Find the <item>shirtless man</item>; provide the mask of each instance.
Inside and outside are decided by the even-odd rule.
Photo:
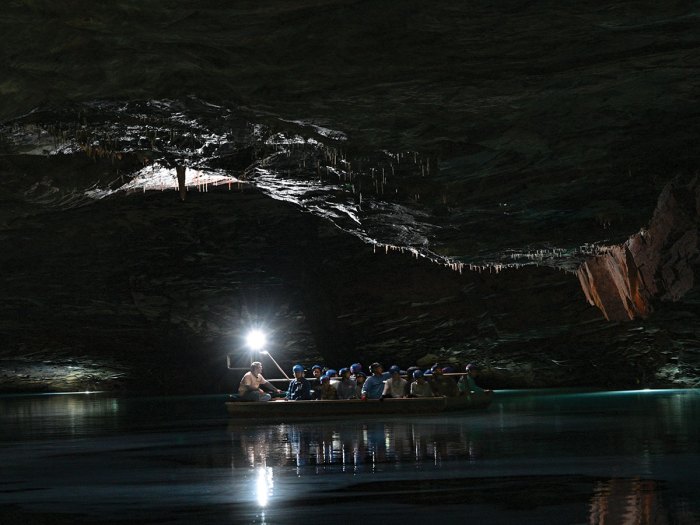
[[[262,365],[259,361],[251,363],[250,371],[245,374],[240,382],[238,392],[242,400],[249,401],[270,401],[271,395],[263,391],[266,389],[278,394],[282,392],[275,387],[261,375]]]

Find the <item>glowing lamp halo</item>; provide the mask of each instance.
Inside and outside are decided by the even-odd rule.
[[[259,351],[263,349],[267,343],[267,339],[266,334],[262,331],[258,329],[253,329],[246,334],[246,345],[251,349],[255,351]]]

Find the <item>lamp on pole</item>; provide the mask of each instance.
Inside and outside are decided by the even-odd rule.
[[[263,349],[267,342],[266,334],[259,330],[253,330],[246,336],[247,345],[252,351],[256,351],[262,354],[269,356],[272,361],[278,369],[287,380],[291,380],[291,379],[268,351]],[[251,363],[252,361],[252,354],[251,356]]]

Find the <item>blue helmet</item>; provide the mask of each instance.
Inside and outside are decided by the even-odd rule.
[[[401,371],[399,366],[395,365],[392,365],[389,369],[389,373],[393,375],[393,374],[398,373],[400,374]]]
[[[297,364],[295,365],[294,365],[292,370],[293,370],[294,373],[301,372],[303,373],[304,371],[303,365]]]
[[[314,364],[311,368],[311,370],[317,369],[321,369],[322,371],[322,366],[318,364]]]
[[[330,376],[326,375],[324,375],[320,378],[320,382],[329,382],[330,380]]]
[[[328,369],[325,374],[326,375],[329,377],[333,377],[338,375],[337,371],[334,369]]]
[[[355,374],[362,371],[363,368],[361,364],[359,363],[353,363],[350,367],[350,369],[351,373]]]
[[[423,377],[424,375],[423,371],[419,370],[415,370],[413,373],[413,378],[416,379]]]
[[[346,373],[348,373],[350,370],[347,368],[341,368],[338,373],[338,374],[340,377],[344,377]]]

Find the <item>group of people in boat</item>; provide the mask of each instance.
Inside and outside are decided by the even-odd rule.
[[[316,364],[311,367],[311,378],[305,378],[305,368],[300,364],[293,365],[292,371],[294,376],[285,392],[272,385],[262,374],[263,365],[257,361],[252,363],[250,369],[241,380],[238,391],[239,399],[246,401],[270,401],[273,394],[278,397],[284,396],[288,401],[309,400],[332,400],[434,397],[439,396],[452,397],[488,392],[478,386],[475,379],[478,375],[479,369],[474,363],[466,365],[464,373],[459,373],[452,367],[443,367],[437,364],[424,371],[417,367],[412,367],[404,371],[395,364],[385,371],[382,364],[375,362],[370,365],[368,376],[359,362],[338,370],[326,368]],[[452,374],[460,375],[459,380],[455,380]]]

